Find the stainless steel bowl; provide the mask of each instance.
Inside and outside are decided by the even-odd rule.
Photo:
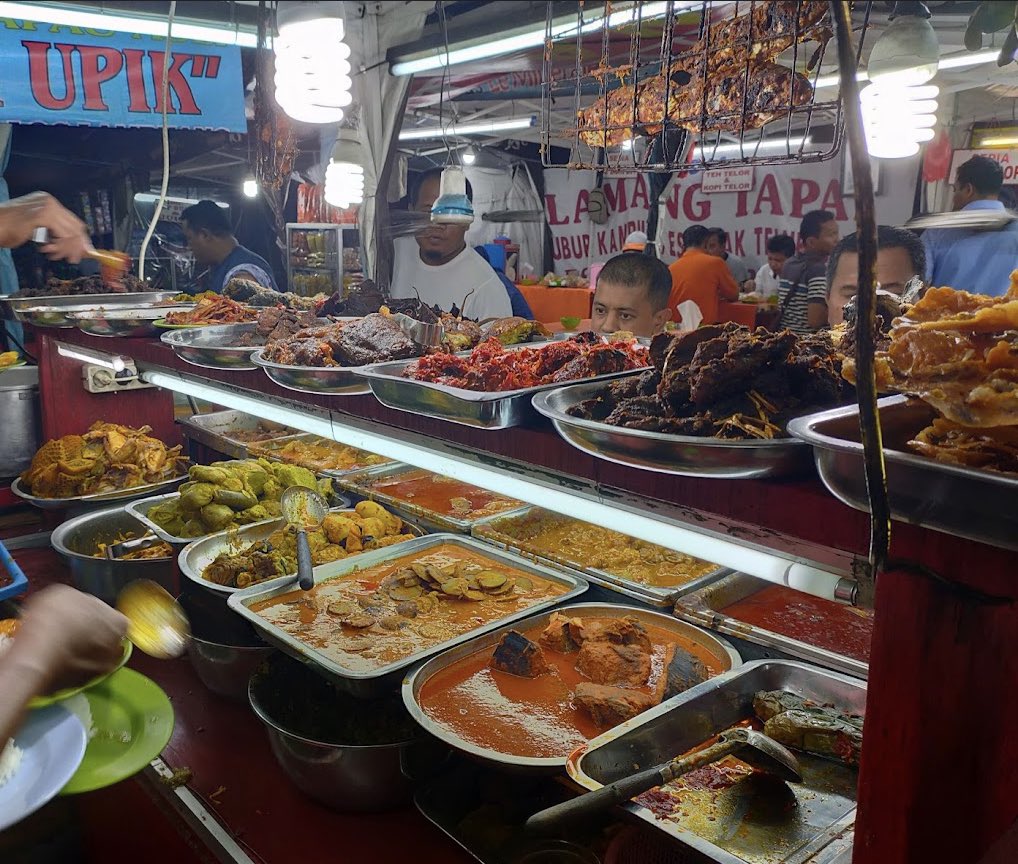
[[[43,309],[47,311],[38,313],[38,320],[45,326],[75,327],[75,323],[69,316],[69,311],[83,311],[112,306],[131,307],[135,308],[172,300],[178,292],[168,291],[149,291],[145,292],[127,292],[104,294],[55,295],[36,297],[10,297],[0,298],[0,317],[31,323],[31,319],[24,310],[33,309]]]
[[[188,654],[192,666],[205,687],[214,693],[236,701],[246,701],[249,680],[255,669],[274,651],[269,646],[239,646],[222,644],[197,637],[192,633],[188,647]]]
[[[137,338],[150,336],[158,332],[153,322],[170,312],[187,311],[195,307],[193,303],[170,306],[151,307],[105,307],[69,313],[69,317],[80,330],[91,335],[107,337],[118,337]]]
[[[178,357],[193,365],[205,368],[240,370],[252,370],[257,368],[251,360],[252,351],[259,348],[258,344],[242,346],[235,345],[239,338],[257,332],[257,323],[243,323],[211,326],[162,332],[161,341],[170,346]]]
[[[141,560],[112,560],[94,557],[100,543],[113,543],[129,532],[138,537],[146,531],[144,527],[120,506],[88,513],[63,523],[51,534],[51,545],[67,560],[76,587],[112,604],[125,584],[136,579],[151,579],[176,594],[178,578],[175,557]]]
[[[336,395],[362,395],[371,392],[369,385],[359,374],[359,370],[365,367],[313,367],[277,364],[262,357],[262,348],[250,354],[250,361],[255,365],[260,367],[271,380],[283,387],[300,392],[325,393]]]
[[[305,707],[310,704],[311,710],[353,714],[365,717],[357,728],[368,728],[400,706],[391,699],[382,707],[333,691],[328,683],[298,662],[277,654],[272,657],[251,676],[247,696],[253,710],[266,727],[273,753],[290,780],[303,792],[331,809],[343,812],[378,812],[400,806],[406,802],[412,790],[412,780],[409,774],[411,751],[418,743],[415,730],[396,742],[370,745],[351,745],[319,740],[299,734],[294,728],[307,722]],[[414,727],[407,717],[409,730]]]
[[[735,440],[679,435],[626,428],[570,416],[567,409],[583,401],[594,398],[604,390],[604,384],[584,382],[537,393],[533,398],[533,409],[551,420],[559,435],[567,442],[583,452],[614,463],[657,472],[684,476],[735,479],[754,479],[796,476],[811,471],[811,452],[796,438],[760,440]]]
[[[516,773],[560,773],[567,763],[568,754],[552,757],[518,756],[475,744],[462,737],[454,730],[434,720],[421,704],[420,693],[427,681],[436,674],[481,651],[493,649],[507,632],[514,630],[523,633],[531,629],[544,629],[554,613],[558,612],[569,617],[611,617],[632,616],[642,623],[675,635],[684,640],[693,642],[708,653],[723,673],[742,665],[742,658],[727,642],[713,634],[668,615],[631,606],[608,603],[580,603],[547,609],[458,644],[424,662],[406,675],[402,685],[402,697],[411,716],[427,731],[440,740],[472,757],[501,770]]]

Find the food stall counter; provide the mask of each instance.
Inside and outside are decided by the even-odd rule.
[[[586,319],[590,317],[594,292],[592,288],[549,287],[537,284],[517,284],[517,287],[527,301],[536,320],[543,323],[559,322],[562,317],[571,317]]]

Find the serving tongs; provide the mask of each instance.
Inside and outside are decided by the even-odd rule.
[[[115,543],[107,544],[105,548],[105,557],[109,560],[117,560],[122,559],[125,555],[148,548],[162,542],[157,536],[150,532],[140,537],[126,540]]]
[[[662,786],[683,775],[732,755],[753,767],[786,782],[802,782],[802,777],[797,759],[789,750],[765,734],[741,726],[724,731],[716,743],[703,749],[615,781],[596,790],[541,811],[529,818],[526,823],[527,830],[537,833],[552,832],[564,823],[605,810],[614,805],[627,803],[631,799],[655,787]]]
[[[84,255],[97,261],[100,265],[100,273],[103,283],[111,287],[123,287],[123,278],[131,265],[131,258],[127,253],[113,250],[98,250],[89,246]],[[39,244],[46,244],[51,240],[47,228],[39,228],[33,233],[32,240]]]
[[[426,348],[438,348],[442,346],[445,333],[443,325],[439,323],[430,323],[422,322],[402,313],[393,313],[389,316],[414,343]]]

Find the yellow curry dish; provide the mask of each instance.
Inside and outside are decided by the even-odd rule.
[[[524,514],[494,521],[477,529],[478,536],[521,549],[526,552],[581,569],[599,570],[620,578],[655,588],[679,587],[719,569],[718,565],[635,538],[613,530],[540,509],[536,508]]]
[[[319,529],[306,532],[314,567],[342,559],[360,552],[383,548],[413,539],[415,535],[407,531],[400,518],[373,502],[360,502],[354,510],[328,514]],[[219,585],[241,589],[267,580],[297,572],[296,531],[292,526],[283,525],[266,538],[236,551],[228,550],[217,556],[202,572],[202,578]]]

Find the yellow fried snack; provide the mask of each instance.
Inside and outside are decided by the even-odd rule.
[[[16,351],[8,351],[0,353],[0,369],[8,367],[15,364],[20,360],[20,354]]]
[[[168,448],[163,442],[149,436],[151,428],[146,426],[139,429],[98,421],[83,435],[69,435],[46,443],[36,453],[29,467],[21,476],[21,482],[30,494],[45,498],[65,498],[112,492],[171,479],[182,475],[188,460],[181,455],[181,446]]]
[[[993,297],[945,288],[932,288],[894,324],[888,349],[876,355],[878,378],[900,392],[917,395],[956,424],[983,429],[1018,425],[1018,274],[1012,274],[1009,293],[1002,297]]]

